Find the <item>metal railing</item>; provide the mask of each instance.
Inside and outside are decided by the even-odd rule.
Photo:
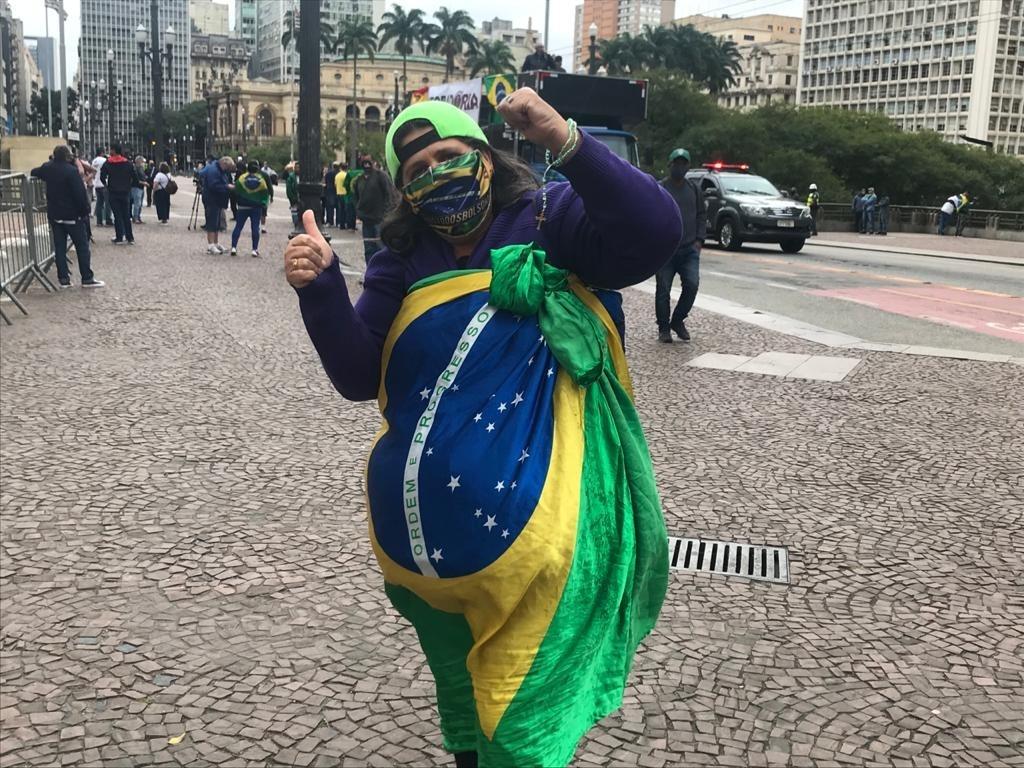
[[[982,237],[998,237],[998,233],[1024,233],[1024,211],[1014,211],[979,209],[970,209],[966,214],[965,228],[972,230],[971,235]],[[918,206],[890,205],[889,210],[889,231],[918,232],[934,232],[938,222],[939,214],[938,206]],[[819,223],[839,224],[846,223],[852,230],[854,221],[854,215],[850,203],[823,203]]]
[[[23,173],[0,173],[0,293],[24,314],[28,316],[28,311],[16,294],[24,292],[35,279],[48,292],[56,291],[56,287],[45,274],[55,261],[51,228],[47,219],[45,187],[40,180],[29,177]],[[0,317],[7,325],[11,324],[0,303]]]

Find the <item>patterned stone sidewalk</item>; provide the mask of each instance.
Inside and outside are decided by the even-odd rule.
[[[31,315],[0,331],[0,555],[0,766],[81,766],[444,765],[429,675],[411,629],[388,607],[366,537],[361,465],[379,418],[374,404],[348,404],[333,392],[318,366],[278,263],[286,224],[273,217],[262,260],[208,256],[180,217],[166,231],[144,226],[132,251],[99,246],[95,266],[107,290],[29,295]],[[671,534],[786,545],[793,557],[791,586],[673,572],[663,618],[640,656],[622,709],[595,727],[576,755],[582,766],[1024,766],[1024,414],[1024,367],[871,353],[843,383],[821,383],[684,367],[700,353],[823,352],[817,346],[703,313],[692,318],[693,345],[654,343],[650,296],[627,291],[628,349]],[[358,245],[345,237],[339,247],[354,263]]]

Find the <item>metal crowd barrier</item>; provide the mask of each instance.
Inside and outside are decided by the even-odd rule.
[[[28,311],[16,294],[24,292],[35,279],[49,292],[55,291],[56,287],[46,274],[54,262],[52,233],[47,218],[45,187],[40,180],[32,178],[23,173],[0,173],[0,293],[24,314],[28,316]],[[0,302],[0,317],[7,325],[11,324]]]

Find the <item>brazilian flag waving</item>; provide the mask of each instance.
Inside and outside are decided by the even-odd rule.
[[[668,565],[667,538],[646,443],[630,395],[630,383],[618,333],[600,298],[565,272],[547,265],[545,254],[529,245],[515,245],[492,251],[493,270],[448,272],[411,288],[385,342],[379,403],[385,422],[370,454],[367,477],[371,538],[392,602],[416,629],[436,681],[445,748],[453,752],[478,751],[481,766],[559,766],[570,761],[578,741],[595,722],[618,707],[637,646],[654,625],[665,595]]]

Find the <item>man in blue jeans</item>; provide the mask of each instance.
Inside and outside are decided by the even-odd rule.
[[[396,194],[394,186],[388,176],[375,166],[371,156],[364,156],[361,161],[362,175],[357,178],[354,189],[357,200],[357,215],[362,223],[362,234],[365,260],[368,265],[371,257],[383,247],[380,238],[380,226],[392,203],[392,198]]]
[[[692,340],[684,322],[693,306],[699,288],[699,258],[706,232],[706,213],[702,193],[695,180],[685,178],[690,166],[690,153],[682,148],[673,150],[669,157],[670,175],[660,183],[674,198],[679,208],[683,226],[683,238],[672,257],[656,274],[656,289],[655,306],[660,342],[672,343],[671,330],[684,342]],[[677,274],[681,279],[681,295],[670,317],[670,294],[673,281]]]
[[[47,214],[52,230],[55,260],[60,288],[69,288],[71,284],[67,255],[67,240],[69,236],[75,247],[83,289],[104,287],[104,283],[96,279],[91,269],[91,260],[87,224],[91,212],[86,190],[76,167],[73,163],[70,149],[65,145],[58,145],[53,152],[51,160],[30,172],[32,176],[40,179],[46,184]]]

